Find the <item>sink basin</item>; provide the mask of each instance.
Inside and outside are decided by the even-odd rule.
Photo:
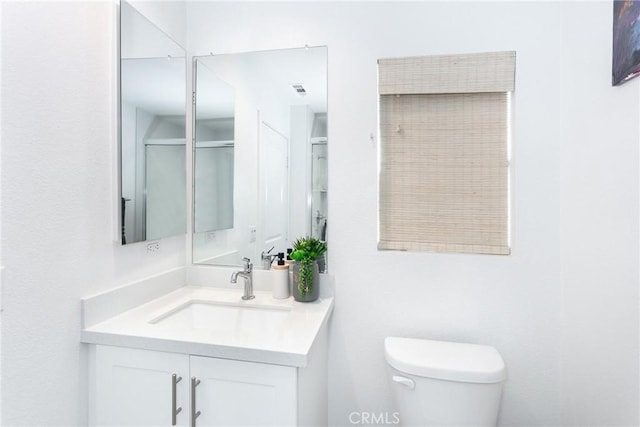
[[[173,327],[185,327],[195,329],[202,329],[226,331],[230,329],[252,331],[262,331],[279,327],[285,322],[290,313],[291,308],[284,306],[268,306],[222,303],[207,301],[192,300],[152,319],[148,323]]]

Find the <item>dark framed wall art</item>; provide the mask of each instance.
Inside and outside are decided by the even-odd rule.
[[[613,0],[613,44],[612,67],[612,84],[616,86],[620,85],[640,74],[640,1],[630,0]]]

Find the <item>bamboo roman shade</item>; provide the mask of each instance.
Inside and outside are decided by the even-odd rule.
[[[514,88],[515,52],[495,53],[386,59],[379,61],[380,120],[381,147],[380,163],[379,226],[379,249],[504,254],[509,254],[508,133],[509,93]]]

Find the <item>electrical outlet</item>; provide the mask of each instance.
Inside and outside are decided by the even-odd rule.
[[[256,242],[257,236],[257,230],[255,226],[250,226],[249,229],[249,243],[253,243]]]
[[[147,243],[146,248],[146,252],[149,253],[155,253],[160,251],[160,242],[158,241],[154,241],[156,242],[151,242]]]

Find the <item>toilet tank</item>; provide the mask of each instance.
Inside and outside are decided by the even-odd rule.
[[[503,359],[494,347],[479,345],[407,338],[389,337],[385,339],[385,353],[395,406],[399,414],[400,424],[404,426],[496,426],[498,417],[503,383],[506,377],[506,371]]]

